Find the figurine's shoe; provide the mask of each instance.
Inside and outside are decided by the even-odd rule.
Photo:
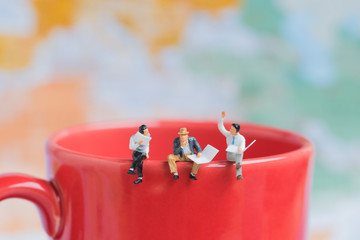
[[[135,175],[136,173],[132,170],[129,169],[127,172],[129,174]]]
[[[236,164],[236,169],[240,169],[241,168],[241,164],[239,163]]]
[[[243,179],[242,175],[238,175],[237,178],[237,180],[242,180]]]
[[[190,174],[190,179],[194,180],[198,180],[197,179],[194,175]]]
[[[176,180],[177,180],[179,179],[179,175],[174,175],[174,177],[172,177]]]
[[[134,184],[138,184],[142,182],[142,179],[138,179],[134,181]]]

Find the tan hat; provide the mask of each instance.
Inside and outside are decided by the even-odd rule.
[[[187,130],[187,128],[180,128],[180,130],[178,134],[181,135],[188,135],[189,133]]]

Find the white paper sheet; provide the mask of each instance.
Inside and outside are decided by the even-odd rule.
[[[208,144],[202,152],[202,156],[198,158],[195,154],[189,155],[188,157],[193,161],[198,164],[201,164],[208,163],[216,156],[219,151],[219,150]]]
[[[137,132],[134,137],[134,139],[136,142],[140,142],[138,141],[143,140],[142,144],[146,145],[147,144],[150,142],[151,138],[152,137],[146,136],[144,135],[139,132]]]
[[[254,140],[254,141],[250,143],[246,148],[245,146],[245,149],[241,152],[238,151],[239,147],[234,145],[229,145],[226,149],[227,152],[231,152],[233,153],[240,154],[246,151],[256,140]]]
[[[235,153],[239,154],[240,153],[238,149],[239,149],[239,147],[235,145],[229,145],[226,149],[227,152]]]

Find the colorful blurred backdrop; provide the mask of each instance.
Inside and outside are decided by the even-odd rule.
[[[316,146],[314,178],[309,221],[309,240],[353,240],[359,238],[360,206],[360,108],[360,4],[358,0],[329,1],[325,0],[308,1],[300,0],[131,0],[0,0],[0,173],[21,172],[45,178],[44,143],[51,133],[62,128],[81,123],[108,120],[141,119],[180,119],[217,120],[222,110],[226,110],[230,119],[264,124],[296,131],[310,138]],[[34,206],[22,200],[5,200],[0,205],[0,239],[47,239]]]

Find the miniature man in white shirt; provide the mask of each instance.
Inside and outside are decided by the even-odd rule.
[[[236,153],[231,152],[227,152],[227,160],[230,161],[235,162],[237,180],[239,180],[243,179],[242,174],[242,165],[241,167],[243,156],[243,152],[245,148],[245,139],[240,133],[239,135],[240,126],[239,124],[233,123],[231,126],[230,131],[227,131],[224,126],[224,118],[226,114],[226,112],[222,112],[218,124],[218,128],[221,133],[226,137],[226,140],[227,146],[234,145],[238,147],[238,152]]]
[[[148,159],[149,157],[149,143],[143,143],[143,140],[136,142],[135,137],[136,134],[135,134],[130,137],[129,149],[134,150],[132,155],[133,159],[133,162],[130,168],[127,173],[130,174],[135,175],[135,170],[137,170],[138,174],[138,179],[134,181],[134,185],[142,182],[143,176],[142,169],[143,171],[143,160]],[[145,136],[150,137],[150,134],[148,129],[146,125],[141,125],[139,128],[139,133],[140,133]]]

